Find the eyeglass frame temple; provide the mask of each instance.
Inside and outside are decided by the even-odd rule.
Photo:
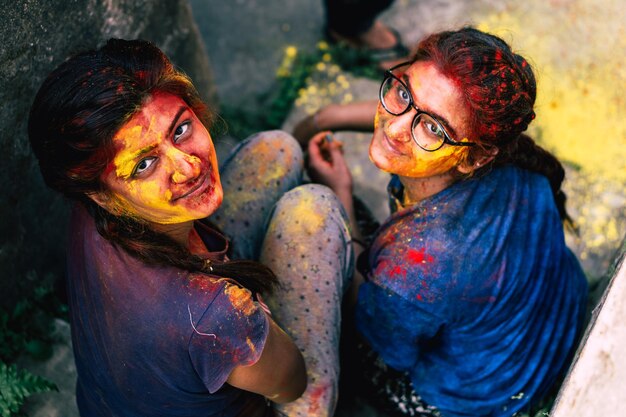
[[[384,77],[379,90],[379,98],[383,106],[388,113],[397,116],[403,115],[412,108],[417,112],[413,119],[411,127],[411,135],[418,146],[426,151],[432,152],[440,149],[445,144],[452,146],[474,146],[477,144],[473,142],[463,142],[452,139],[441,122],[438,119],[427,112],[420,109],[416,106],[409,88],[404,82],[394,75],[392,71],[403,66],[412,64],[416,61],[407,61],[396,65],[384,71]],[[436,122],[442,130],[444,134],[444,139],[440,146],[435,149],[427,149],[418,143],[414,136],[413,129],[413,125],[418,116],[424,114],[428,116]],[[390,112],[384,104],[382,92],[382,87],[388,78],[393,78],[406,88],[411,100],[405,110],[400,113],[395,114]]]

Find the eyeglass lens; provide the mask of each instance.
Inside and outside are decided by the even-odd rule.
[[[445,140],[445,135],[442,128],[438,122],[427,114],[421,113],[414,118],[412,129],[413,137],[419,146],[426,150],[437,150],[442,146]]]
[[[381,87],[381,101],[386,110],[390,113],[396,115],[402,114],[407,110],[411,103],[411,97],[405,86],[393,77],[388,77],[383,83]]]
[[[421,113],[414,118],[412,128],[412,134],[414,139],[419,146],[426,150],[437,150],[442,146],[445,140],[445,135],[440,123],[427,114]],[[380,92],[380,98],[384,107],[390,114],[397,115],[403,114],[411,105],[411,96],[407,88],[394,77],[388,77],[382,84]]]

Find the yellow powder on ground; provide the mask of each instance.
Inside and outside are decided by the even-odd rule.
[[[528,59],[533,64],[538,80],[538,94],[536,106],[537,119],[532,123],[529,132],[540,144],[557,155],[560,159],[592,173],[599,178],[620,182],[626,181],[626,104],[623,95],[623,87],[626,83],[625,57],[626,53],[626,15],[622,1],[612,0],[602,2],[602,15],[614,16],[610,19],[598,19],[598,10],[591,0],[576,0],[566,4],[562,2],[534,2],[532,8],[524,7],[523,3],[507,5],[505,12],[494,13],[478,19],[478,28],[500,36],[512,45],[513,49]]]

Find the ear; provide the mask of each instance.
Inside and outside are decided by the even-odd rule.
[[[498,153],[499,149],[495,147],[490,149],[486,149],[481,152],[482,156],[478,157],[476,161],[475,160],[473,164],[469,164],[469,161],[467,159],[456,166],[458,172],[464,175],[468,175],[486,165],[494,159]]]
[[[96,192],[87,194],[87,197],[93,201],[98,205],[103,208],[110,213],[115,215],[119,215],[119,207],[111,197],[109,193],[102,191]]]

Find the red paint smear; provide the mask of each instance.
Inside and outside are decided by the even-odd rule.
[[[408,261],[414,264],[420,264],[428,262],[431,262],[435,259],[431,255],[425,254],[425,248],[421,248],[420,250],[409,249],[407,256]]]
[[[216,285],[215,280],[205,276],[194,275],[190,277],[189,282],[189,287],[195,290],[210,291],[214,290]]]
[[[326,387],[322,385],[316,388],[311,391],[310,398],[311,404],[309,410],[310,415],[315,415],[319,409],[320,403],[320,399],[326,390]]]
[[[405,270],[400,266],[396,266],[390,270],[389,275],[391,279],[393,277],[399,275],[406,277],[406,270]]]

